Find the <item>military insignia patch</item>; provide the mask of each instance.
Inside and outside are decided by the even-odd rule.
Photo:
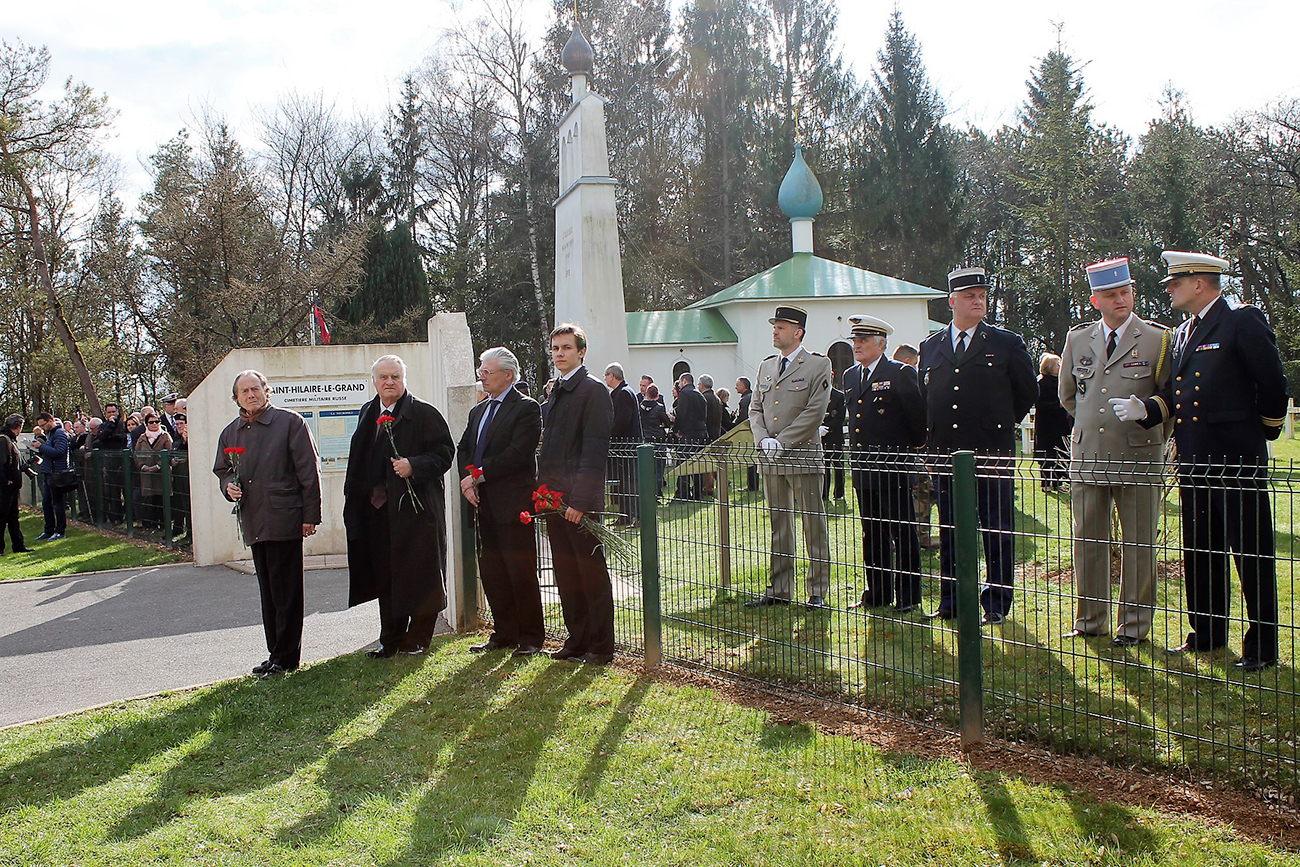
[[[1094,358],[1090,356],[1081,356],[1078,360],[1078,364],[1086,366],[1090,366],[1094,364]]]
[[[1150,366],[1150,362],[1145,360],[1141,361],[1127,362],[1123,364],[1123,368],[1140,367],[1145,367]]]
[[[873,392],[881,391],[891,389],[892,381],[887,380],[878,382],[872,383],[871,388]]]
[[[1087,382],[1086,380],[1077,380],[1077,392],[1079,396],[1083,396],[1086,392]]]
[[[1210,350],[1216,350],[1220,348],[1220,343],[1211,343],[1209,344],[1204,344],[1197,347],[1195,351],[1198,352]]]

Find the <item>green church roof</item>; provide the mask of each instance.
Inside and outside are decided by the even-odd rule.
[[[686,309],[706,310],[731,301],[751,301],[849,297],[886,297],[944,298],[947,294],[934,289],[805,253],[796,253],[790,259],[690,305]]]
[[[734,344],[738,342],[737,335],[718,310],[683,310],[630,312],[626,314],[628,345],[692,344]]]

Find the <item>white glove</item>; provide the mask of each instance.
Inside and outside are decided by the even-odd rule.
[[[1109,398],[1110,405],[1116,416],[1122,421],[1139,421],[1147,418],[1147,410],[1143,401],[1133,395],[1128,398]]]
[[[782,446],[779,440],[775,438],[768,437],[761,440],[760,447],[766,456],[770,458],[776,457],[780,453]]]
[[[823,438],[827,436],[829,432],[829,428],[825,425],[820,425],[818,428],[818,433],[819,437]]]

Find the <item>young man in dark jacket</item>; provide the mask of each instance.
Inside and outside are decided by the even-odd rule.
[[[606,469],[613,409],[604,383],[589,374],[583,363],[587,347],[585,333],[579,325],[564,323],[557,326],[550,334],[551,359],[560,376],[551,394],[538,461],[538,482],[563,494],[564,513],[547,517],[547,528],[553,553],[555,577],[568,637],[561,649],[552,653],[553,658],[600,664],[609,663],[614,653],[614,613],[611,584],[602,544],[580,524],[585,515],[597,519],[604,506]]]
[[[25,420],[19,415],[12,415],[5,419],[4,429],[0,429],[0,494],[0,554],[4,554],[4,530],[8,529],[14,553],[28,552],[19,522],[19,503],[23,474],[23,458],[15,442]]]

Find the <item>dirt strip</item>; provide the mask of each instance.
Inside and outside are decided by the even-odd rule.
[[[958,737],[880,714],[793,694],[775,692],[665,664],[647,676],[657,682],[708,688],[730,701],[770,713],[779,720],[813,725],[824,734],[845,736],[887,752],[931,759],[948,759],[975,772],[991,772],[1017,777],[1035,784],[1064,786],[1102,801],[1218,824],[1240,837],[1289,851],[1300,851],[1300,811],[1288,805],[1263,800],[1224,781],[1207,779],[1193,781],[1187,774],[1117,766],[1095,758],[1055,754],[1041,747],[992,740],[970,751],[963,751]],[[619,656],[616,666],[635,675],[646,676],[639,658]]]

